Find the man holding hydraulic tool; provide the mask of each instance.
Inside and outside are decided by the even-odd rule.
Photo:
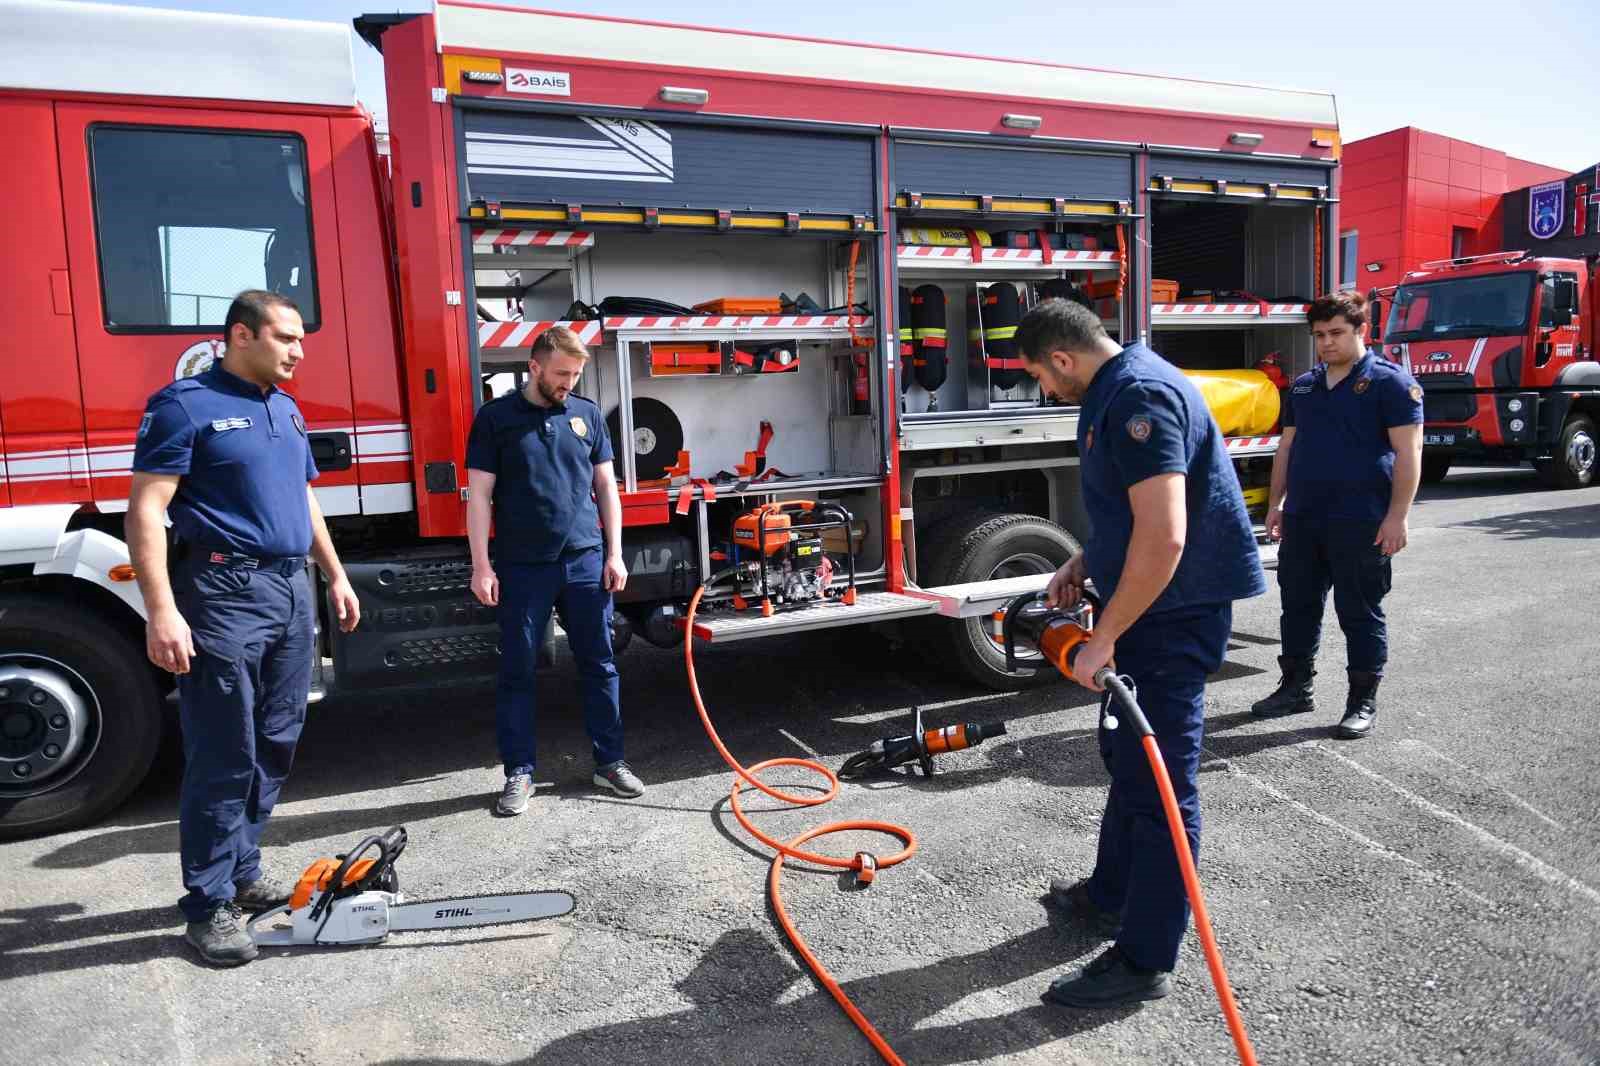
[[[1082,492],[1093,530],[1083,551],[1062,567],[1048,585],[1051,605],[1072,607],[1090,580],[1101,602],[1091,637],[1078,652],[1071,673],[1084,685],[1100,692],[1093,678],[1105,666],[1133,679],[1170,775],[1192,853],[1198,853],[1200,820],[1197,783],[1206,677],[1220,667],[1231,628],[1232,601],[1262,594],[1266,587],[1242,494],[1217,426],[1199,392],[1179,371],[1143,344],[1121,346],[1107,336],[1096,314],[1076,304],[1052,298],[1023,317],[1016,336],[1026,370],[1052,398],[1081,405],[1078,436]],[[1189,917],[1184,886],[1156,783],[1135,730],[1101,727],[1100,750],[1111,777],[1094,872],[1086,880],[1051,882],[1051,899],[1084,927],[1116,942],[1080,971],[1057,978],[1044,997],[1053,1002],[1076,1007],[1109,1007],[1165,996]]]

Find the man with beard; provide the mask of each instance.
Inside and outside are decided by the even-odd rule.
[[[1142,343],[1121,346],[1107,336],[1096,313],[1063,299],[1041,302],[1023,318],[1016,336],[1026,370],[1050,397],[1081,405],[1078,442],[1083,500],[1093,529],[1084,550],[1061,567],[1048,586],[1051,603],[1070,607],[1080,599],[1087,578],[1101,600],[1092,635],[1077,656],[1073,670],[1082,685],[1099,690],[1092,678],[1105,666],[1133,678],[1171,778],[1191,851],[1197,858],[1200,824],[1197,783],[1206,677],[1221,666],[1231,625],[1232,601],[1261,594],[1266,587],[1242,493],[1216,424],[1194,384]],[[1079,972],[1056,979],[1044,999],[1072,1007],[1110,1007],[1165,996],[1188,920],[1187,902],[1156,782],[1134,729],[1102,730],[1098,742],[1111,778],[1094,871],[1088,879],[1052,881],[1050,898],[1076,921],[1115,943]]]
[[[572,330],[552,326],[535,339],[525,388],[485,403],[477,413],[468,440],[468,536],[472,559],[471,591],[482,604],[498,607],[502,651],[496,704],[497,734],[506,779],[495,810],[510,817],[525,812],[533,786],[536,651],[554,608],[559,610],[578,668],[581,698],[596,765],[592,783],[629,799],[643,794],[643,785],[624,760],[618,679],[611,640],[612,592],[623,589],[628,575],[621,554],[621,509],[608,434],[596,404],[573,394],[590,354]],[[492,522],[495,534],[492,562],[489,541]]]

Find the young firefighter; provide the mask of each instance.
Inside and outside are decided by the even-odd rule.
[[[1233,601],[1264,593],[1265,583],[1240,487],[1214,420],[1197,389],[1175,368],[1141,343],[1122,347],[1106,335],[1096,313],[1063,299],[1041,302],[1024,317],[1016,335],[1026,370],[1050,396],[1081,405],[1078,440],[1083,499],[1094,531],[1083,551],[1060,569],[1048,587],[1052,603],[1070,606],[1078,601],[1086,578],[1092,580],[1103,604],[1090,639],[1076,657],[1075,673],[1088,688],[1099,669],[1108,665],[1133,678],[1171,778],[1192,852],[1198,854],[1200,819],[1197,781],[1206,677],[1221,666],[1231,625]],[[1111,778],[1093,874],[1080,882],[1052,881],[1051,899],[1088,928],[1114,938],[1115,943],[1081,971],[1058,978],[1044,994],[1048,1001],[1076,1007],[1106,1007],[1165,996],[1188,920],[1188,904],[1156,782],[1134,729],[1100,730],[1100,749]]]
[[[294,303],[277,293],[254,290],[237,295],[225,316],[223,356],[210,370],[168,385],[151,397],[137,433],[126,532],[141,592],[148,609],[147,652],[154,665],[176,675],[185,764],[180,796],[179,835],[187,939],[208,963],[237,966],[256,958],[257,948],[241,921],[243,909],[260,911],[288,902],[292,886],[262,875],[260,838],[290,769],[304,721],[314,656],[313,622],[316,605],[304,565],[309,551],[329,580],[329,595],[342,630],[356,628],[360,605],[341,567],[309,481],[317,477],[304,420],[293,398],[281,391],[302,359],[303,321]],[[163,513],[170,516],[175,540],[169,563]]]
[[[558,607],[577,663],[584,714],[597,766],[592,782],[630,799],[642,795],[645,787],[624,761],[618,678],[611,640],[612,592],[623,588],[628,575],[621,556],[621,509],[608,434],[596,404],[571,394],[587,363],[589,352],[572,330],[554,326],[537,337],[531,352],[527,387],[484,403],[473,422],[466,453],[469,483],[468,534],[473,564],[471,590],[482,604],[498,607],[502,653],[496,707],[498,739],[506,779],[496,809],[503,815],[521,815],[528,807],[535,756],[534,718],[536,650],[554,607]],[[489,551],[491,519],[495,530],[493,563]]]
[[[1320,366],[1296,380],[1285,401],[1282,441],[1273,462],[1267,530],[1282,542],[1277,566],[1281,597],[1282,674],[1278,689],[1252,706],[1254,717],[1273,718],[1314,711],[1313,678],[1327,591],[1332,586],[1337,617],[1346,638],[1349,685],[1344,715],[1333,735],[1351,740],[1371,735],[1377,711],[1375,696],[1387,659],[1387,632],[1382,600],[1391,588],[1391,558],[1407,545],[1408,515],[1420,478],[1423,420],[1422,389],[1407,371],[1366,351],[1368,324],[1365,296],[1349,291],[1327,295],[1311,305],[1308,316]]]

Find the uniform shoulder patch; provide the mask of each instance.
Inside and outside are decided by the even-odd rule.
[[[1149,440],[1152,432],[1152,426],[1149,418],[1142,415],[1136,415],[1129,419],[1126,425],[1129,436],[1137,443],[1144,443]]]
[[[302,436],[308,436],[307,428],[302,416],[297,410],[291,414],[291,421],[295,427]]]
[[[1412,384],[1409,388],[1408,393],[1412,401],[1417,402],[1421,402],[1423,395],[1423,388],[1418,384]]]
[[[153,421],[153,413],[146,413],[142,416],[137,433],[137,439],[143,439],[147,434]]]
[[[1084,445],[1084,451],[1092,450],[1094,438],[1094,429],[1091,425],[1086,431]]]

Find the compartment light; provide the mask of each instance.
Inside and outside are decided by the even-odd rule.
[[[462,71],[463,80],[474,83],[493,84],[502,84],[505,76],[499,71],[487,70],[469,70]]]
[[[659,92],[659,99],[664,102],[703,105],[709,101],[709,90],[694,88],[670,86],[663,86]]]
[[[1230,143],[1237,145],[1254,147],[1261,144],[1264,138],[1263,134],[1251,132],[1233,132],[1229,138]]]
[[[1365,264],[1365,269],[1370,272],[1379,272],[1382,268],[1382,262],[1369,262]]]
[[[1025,130],[1036,130],[1041,128],[1043,119],[1039,116],[1014,113],[1005,113],[1002,118],[1002,125],[1009,128]]]

